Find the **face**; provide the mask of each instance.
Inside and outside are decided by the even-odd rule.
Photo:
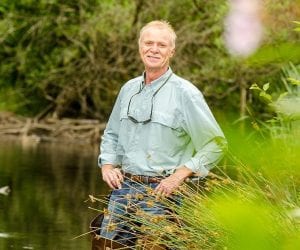
[[[142,34],[139,46],[139,50],[140,56],[144,64],[146,71],[164,71],[168,68],[170,59],[173,55],[175,50],[172,45],[170,36],[167,30],[163,29],[160,29],[156,27],[150,27],[145,30]]]

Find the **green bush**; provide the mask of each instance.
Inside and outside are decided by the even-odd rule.
[[[296,63],[300,57],[280,57],[273,61],[277,51],[267,50],[275,45],[290,51],[299,51],[299,45],[289,43],[300,37],[293,32],[291,20],[295,20],[298,6],[292,1],[280,1],[275,4],[266,0],[266,33],[265,44],[259,52],[248,60],[242,60],[230,57],[224,46],[222,37],[224,16],[228,13],[226,2],[220,0],[214,1],[154,1],[150,2],[141,0],[130,1],[104,0],[63,1],[59,0],[21,1],[2,0],[0,4],[0,87],[2,91],[17,90],[17,105],[8,105],[6,100],[0,99],[1,109],[10,109],[23,114],[36,115],[42,112],[63,116],[96,118],[106,121],[120,87],[128,80],[140,74],[143,68],[138,55],[137,40],[138,32],[145,23],[154,19],[167,19],[173,25],[178,34],[177,53],[171,65],[175,72],[189,79],[201,89],[209,102],[216,109],[245,113],[245,104],[252,98],[242,93],[254,82],[266,82],[266,79],[277,79],[283,64],[290,60]],[[267,10],[271,6],[271,11]]]

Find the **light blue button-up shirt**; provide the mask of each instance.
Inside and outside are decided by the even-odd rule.
[[[196,174],[202,177],[206,176],[211,168],[220,160],[226,147],[226,140],[220,128],[212,114],[200,91],[188,81],[178,76],[169,68],[167,72],[159,78],[149,84],[144,84],[144,75],[140,76],[129,81],[122,87],[117,99],[103,135],[100,148],[99,165],[110,164],[121,166],[124,171],[139,175],[158,176],[171,174],[179,167],[184,166],[190,169]],[[132,117],[140,123],[133,122],[128,116]],[[150,122],[143,124],[142,122],[152,118]]]

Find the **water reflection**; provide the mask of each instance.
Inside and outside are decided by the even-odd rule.
[[[12,141],[0,141],[0,186],[8,186],[12,189],[8,196],[0,195],[0,249],[79,249],[90,249],[90,237],[86,236],[75,240],[70,239],[87,231],[90,219],[96,215],[94,211],[87,209],[91,204],[86,203],[89,194],[103,194],[107,192],[106,187],[101,181],[96,165],[97,147],[69,144],[29,144],[25,147],[20,143]]]

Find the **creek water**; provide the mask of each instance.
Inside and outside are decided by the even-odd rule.
[[[23,143],[10,140],[0,140],[0,188],[8,185],[12,190],[7,196],[0,193],[0,250],[13,249],[20,249],[83,250],[91,248],[90,235],[86,235],[73,240],[73,238],[89,231],[89,223],[98,212],[88,208],[90,207],[97,208],[101,205],[87,201],[89,194],[96,195],[108,193],[107,186],[102,182],[97,165],[98,146],[55,143],[56,144],[44,143],[35,144],[29,143]]]

